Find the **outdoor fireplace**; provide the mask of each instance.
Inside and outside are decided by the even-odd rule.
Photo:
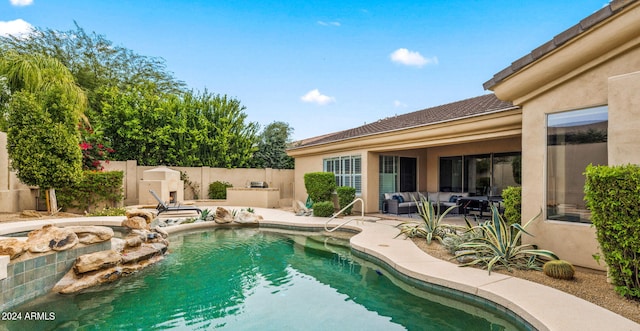
[[[139,204],[146,205],[155,205],[158,203],[148,190],[153,190],[164,202],[175,203],[182,201],[184,198],[184,184],[182,180],[180,180],[180,172],[164,167],[158,167],[143,172],[143,178],[139,186]]]

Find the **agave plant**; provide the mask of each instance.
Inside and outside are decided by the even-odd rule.
[[[437,212],[433,206],[432,202],[421,196],[420,199],[420,203],[417,203],[418,213],[422,219],[422,223],[411,221],[402,223],[397,226],[400,230],[400,232],[396,237],[403,234],[407,237],[421,237],[426,238],[428,244],[431,244],[432,239],[436,239],[442,243],[443,236],[446,232],[447,226],[442,224],[441,223],[445,216],[458,206],[451,206],[441,214],[439,212],[439,205]]]
[[[208,216],[209,216],[210,212],[210,210],[208,209],[203,209],[201,212],[199,219],[205,221],[206,221]]]
[[[553,252],[546,250],[536,249],[534,245],[528,244],[521,244],[520,239],[523,234],[532,235],[525,230],[527,226],[541,215],[541,212],[523,225],[517,223],[508,225],[498,211],[496,207],[491,205],[492,219],[474,227],[474,228],[483,232],[483,236],[462,244],[458,247],[465,249],[456,254],[455,258],[469,256],[474,259],[470,262],[460,266],[480,265],[487,268],[490,274],[492,269],[497,266],[505,267],[508,271],[512,268],[523,269],[540,269],[540,258],[551,260],[558,260],[558,258]]]

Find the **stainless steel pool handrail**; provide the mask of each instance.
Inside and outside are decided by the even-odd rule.
[[[352,221],[358,219],[352,218],[351,218],[344,222],[331,229],[326,228],[329,222],[330,222],[347,209],[352,206],[357,202],[360,201],[362,206],[361,211],[361,216],[360,221],[364,220],[364,213],[365,207],[364,200],[361,198],[356,198],[350,203],[345,207],[336,213],[331,216],[327,221],[324,226],[325,231],[330,232],[332,232]]]

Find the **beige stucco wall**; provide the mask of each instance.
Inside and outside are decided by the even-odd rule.
[[[10,161],[7,148],[7,134],[4,132],[0,132],[0,212],[14,212],[28,209],[32,210],[36,208],[36,196],[39,191],[35,188],[31,188],[19,181],[15,172],[10,170]]]
[[[617,17],[585,33],[557,51],[499,84],[495,89],[498,98],[512,101],[523,108],[522,128],[523,221],[530,219],[546,207],[546,114],[604,105],[608,105],[609,116],[608,139],[608,164],[640,163],[640,140],[636,138],[640,122],[640,97],[638,93],[640,85],[640,6],[634,5]],[[535,237],[525,237],[525,242],[538,244],[540,248],[549,249],[576,265],[600,269],[605,267],[595,262],[592,255],[599,252],[594,229],[591,225],[547,220],[544,213],[542,218],[529,228]],[[527,88],[522,86],[532,80],[538,83]]]
[[[373,203],[372,197],[377,195],[377,174],[375,179],[370,178],[371,171],[370,167],[378,168],[378,160],[365,150],[347,150],[338,152],[316,155],[312,155],[304,157],[299,157],[295,158],[294,193],[294,199],[305,202],[308,196],[304,182],[304,173],[319,172],[323,171],[323,159],[328,158],[346,156],[360,156],[362,164],[362,193],[360,197],[365,201],[365,212],[374,212],[378,210],[377,202]],[[353,211],[361,211],[360,205],[356,204]]]
[[[521,141],[519,137],[508,137],[510,138],[490,139],[468,143],[461,143],[449,145],[444,145],[428,148],[420,148],[404,150],[387,151],[385,147],[372,146],[372,150],[353,150],[339,151],[337,147],[335,151],[319,155],[297,156],[295,160],[295,200],[306,201],[307,195],[304,185],[304,174],[308,172],[323,171],[323,159],[327,158],[352,155],[360,155],[362,159],[362,193],[361,197],[365,202],[365,213],[379,212],[379,159],[381,155],[417,158],[417,175],[416,180],[417,190],[422,192],[427,191],[433,192],[438,190],[438,184],[439,158],[443,156],[466,155],[489,153],[518,152],[521,150]],[[360,210],[359,204],[354,210]]]
[[[198,198],[203,199],[207,198],[209,184],[216,181],[228,182],[234,187],[248,187],[252,181],[259,181],[266,182],[269,188],[277,188],[279,193],[279,198],[278,205],[283,206],[290,206],[292,203],[294,187],[294,170],[288,169],[256,169],[236,168],[232,169],[204,167],[168,167],[173,170],[181,171],[186,173],[190,181],[194,183],[196,187]],[[145,180],[144,176],[144,172],[155,168],[154,166],[137,166],[135,161],[112,161],[105,165],[105,170],[110,171],[119,170],[125,172],[124,178],[125,204],[127,205],[144,204],[148,203],[148,194],[142,195],[140,193],[142,180]],[[189,200],[194,199],[193,192],[185,184],[184,191],[184,199]],[[140,201],[142,197],[145,201]]]
[[[610,77],[608,83],[609,123],[608,142],[609,164],[640,164],[640,145],[638,135],[640,116],[640,72],[636,71],[631,73]],[[640,50],[636,50],[635,55],[640,57]]]

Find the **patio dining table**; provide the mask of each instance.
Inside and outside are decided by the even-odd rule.
[[[498,196],[471,196],[469,197],[463,197],[459,198],[459,203],[462,208],[462,210],[465,217],[469,211],[478,211],[479,213],[478,217],[482,218],[484,217],[483,213],[488,211],[490,217],[491,212],[489,207],[491,203],[498,203],[502,202],[502,197]]]

